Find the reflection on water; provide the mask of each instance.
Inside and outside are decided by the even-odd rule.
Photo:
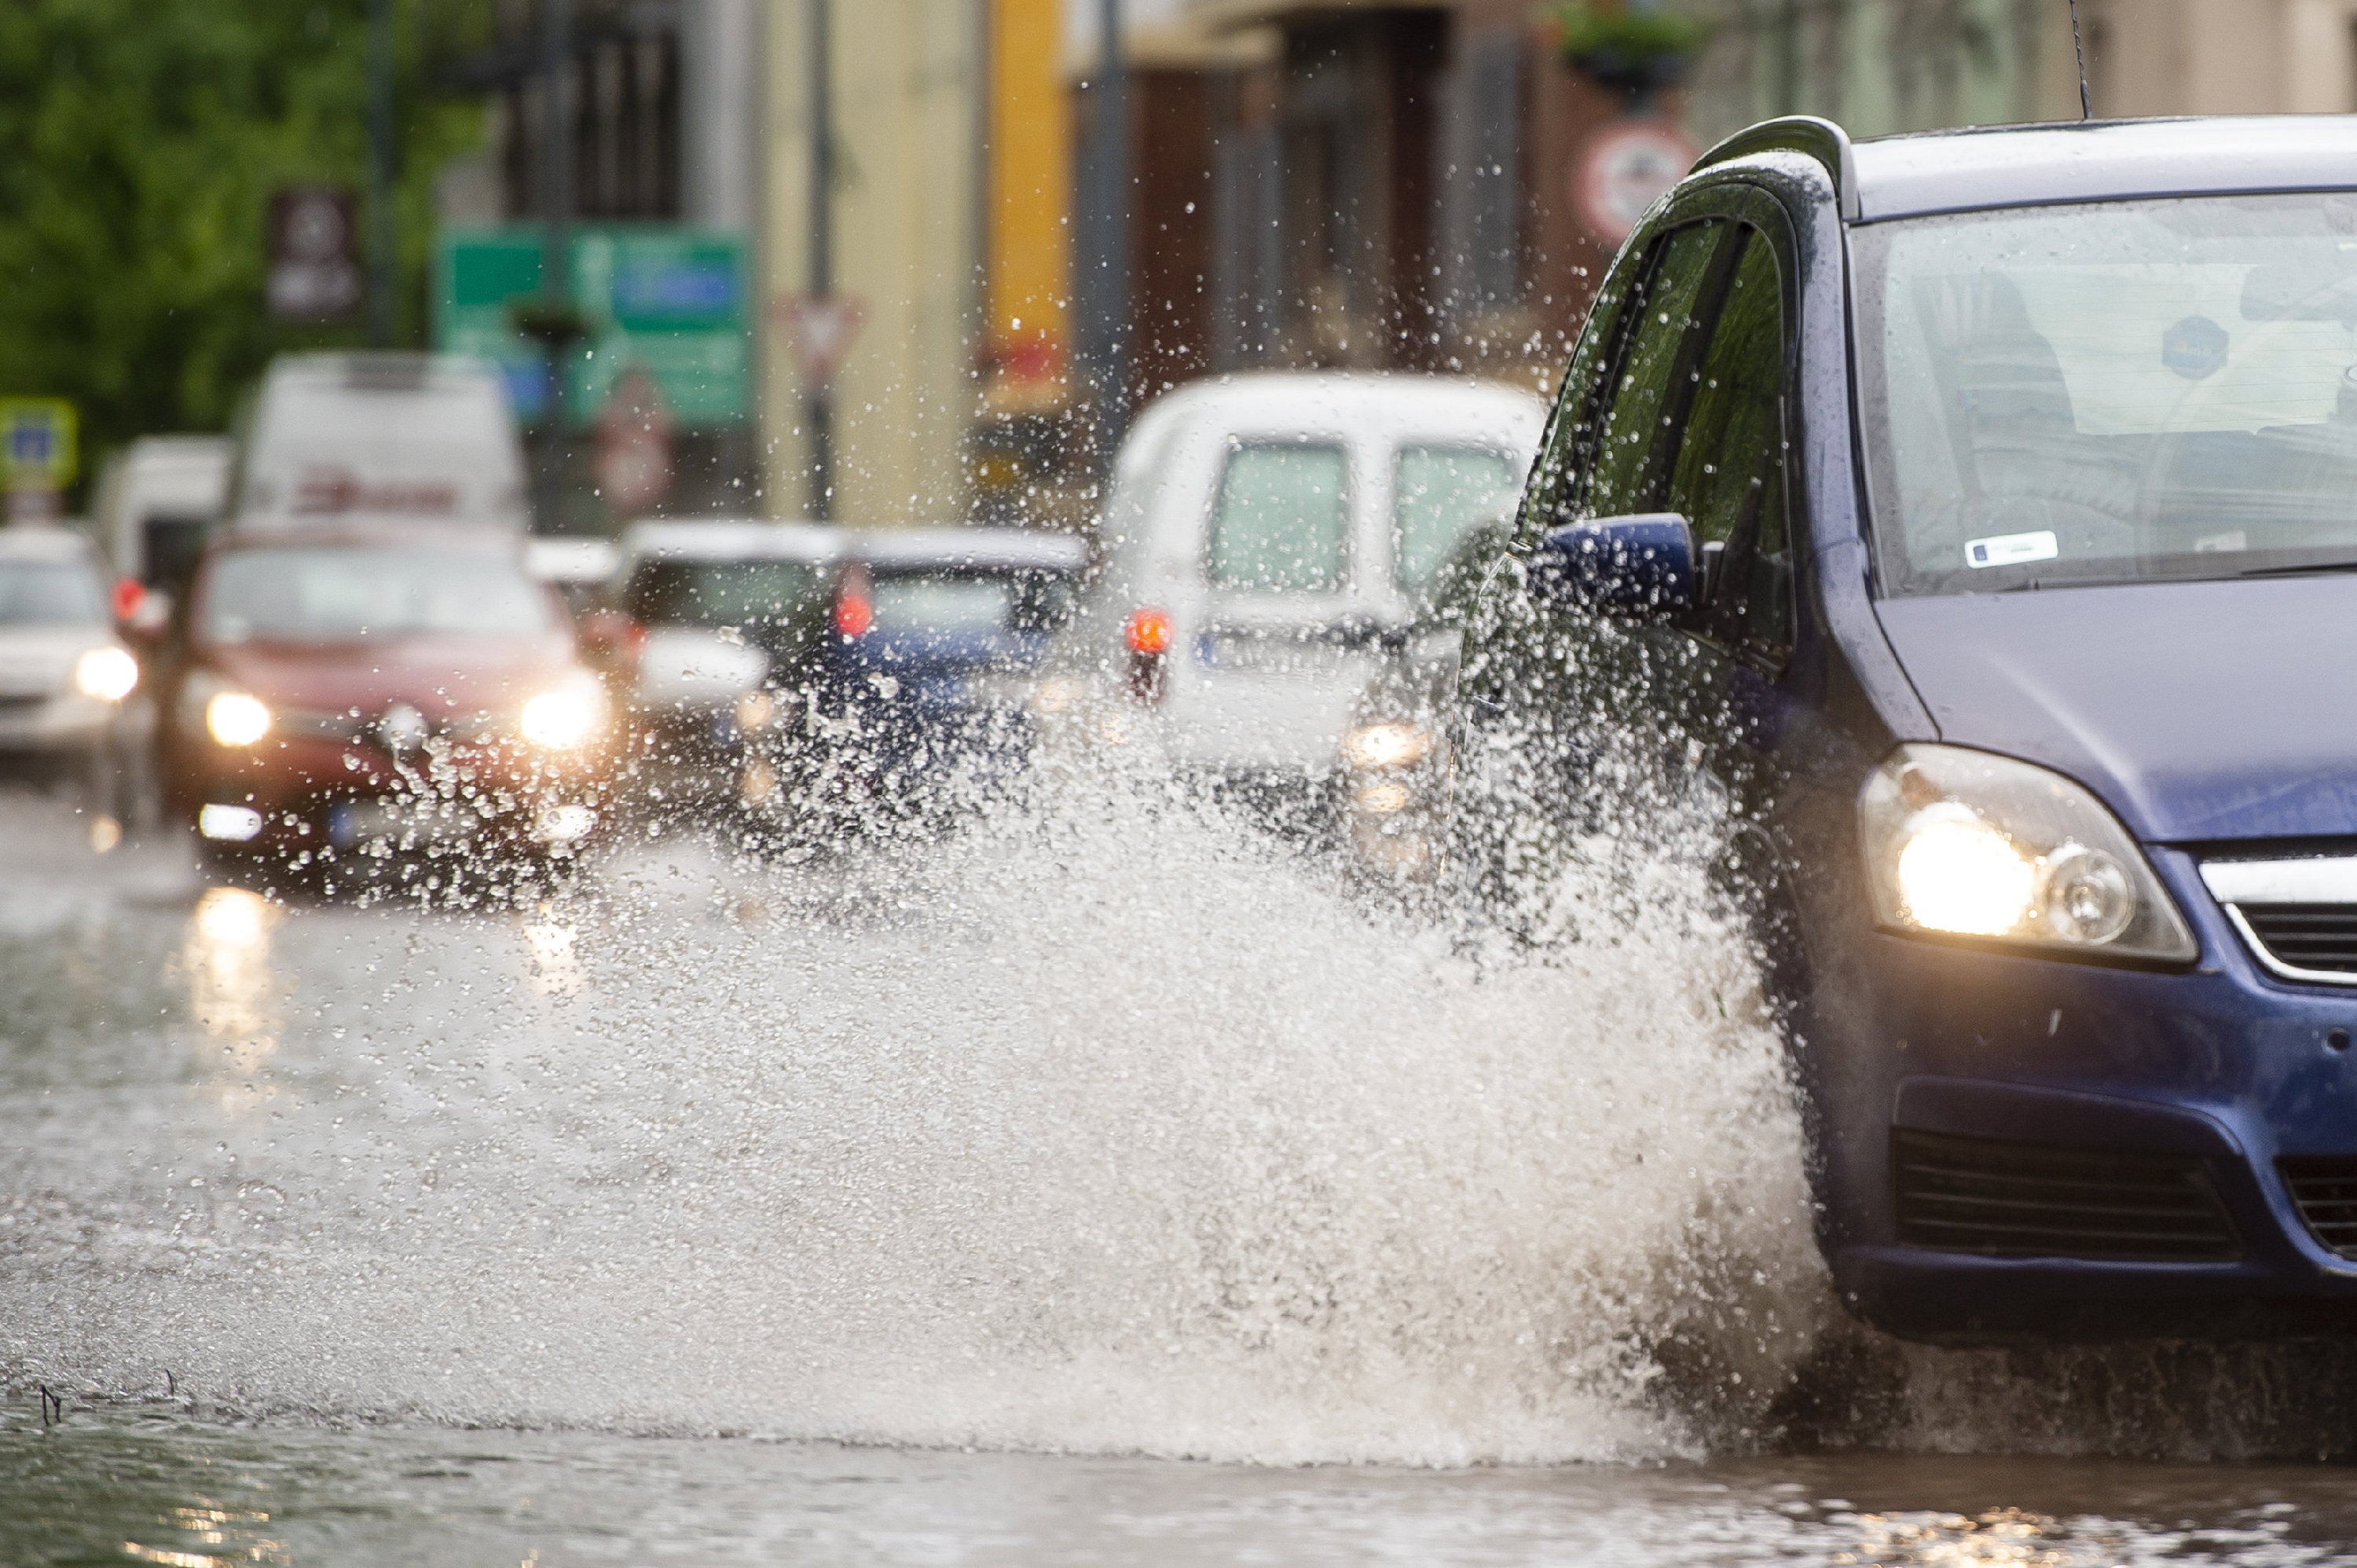
[[[249,1079],[277,1049],[276,983],[271,964],[272,935],[282,911],[261,897],[242,887],[212,886],[200,895],[192,914],[181,961],[190,984],[189,1013],[204,1032],[208,1058],[226,1071],[228,1080],[221,1084],[224,1106],[257,1091]]]
[[[1415,1565],[1419,1568],[1745,1568],[1773,1563],[1891,1568],[2116,1568],[2193,1564],[2288,1568],[2347,1562],[2357,1507],[2337,1469],[2294,1466],[2212,1467],[1864,1454],[1660,1466],[1405,1470],[1378,1466],[1259,1467],[1137,1459],[834,1447],[830,1444],[393,1427],[229,1429],[174,1414],[160,1399],[135,1408],[77,1408],[53,1431],[0,1406],[0,1562],[38,1566],[128,1561],[168,1564],[297,1563],[330,1568],[673,1562],[849,1568],[1047,1568]]]
[[[583,981],[582,966],[576,950],[577,928],[570,923],[557,923],[545,919],[522,926],[522,932],[533,968],[527,983],[534,993],[546,995],[570,995],[579,990]],[[544,917],[549,906],[542,905]]]

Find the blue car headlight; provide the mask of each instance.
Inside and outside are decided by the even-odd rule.
[[[2063,956],[2076,953],[2190,962],[2199,951],[2189,928],[2137,845],[2106,807],[2083,787],[2051,770],[1989,753],[1938,744],[1901,745],[1869,778],[1859,801],[1864,846],[1879,922],[1893,929],[1983,937]]]

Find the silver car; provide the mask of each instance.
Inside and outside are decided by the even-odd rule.
[[[140,681],[139,664],[116,634],[111,616],[106,575],[92,547],[79,534],[61,528],[19,525],[0,530],[0,761],[17,775],[79,781],[87,789],[93,816],[118,822],[128,811],[122,780],[135,746],[124,708]]]

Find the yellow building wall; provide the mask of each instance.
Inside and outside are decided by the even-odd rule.
[[[834,286],[860,300],[866,318],[834,387],[834,519],[865,527],[963,521],[967,500],[962,446],[976,398],[975,348],[980,329],[984,6],[989,0],[773,0],[766,31],[770,41],[765,265],[772,304],[805,291],[809,282],[812,121],[808,78],[809,5],[832,4],[831,74],[838,160],[831,196]],[[765,496],[770,516],[810,516],[808,401],[782,312],[772,308],[766,328]]]
[[[987,0],[991,9],[988,281],[988,317],[991,356],[1011,380],[1037,381],[1061,370],[1068,351],[1071,275],[1071,134],[1069,99],[1061,68],[1064,25],[1062,0]]]

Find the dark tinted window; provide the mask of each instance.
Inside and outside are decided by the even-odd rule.
[[[819,570],[810,564],[782,560],[700,561],[655,558],[642,561],[632,573],[624,594],[623,608],[644,626],[740,627],[759,622],[789,619],[811,600],[820,585]]]
[[[1697,350],[1706,324],[1707,286],[1725,225],[1706,222],[1677,230],[1660,243],[1645,282],[1633,299],[1613,380],[1601,403],[1586,509],[1593,516],[1612,516],[1657,508],[1668,437],[1674,435],[1694,389]]]
[[[1757,231],[1748,231],[1743,249],[1723,293],[1706,350],[1697,363],[1691,403],[1673,467],[1665,506],[1688,517],[1699,540],[1727,546],[1709,620],[1717,635],[1768,651],[1782,650],[1791,639],[1791,565],[1784,511],[1784,434],[1785,338],[1780,282],[1772,244]]]
[[[0,560],[0,625],[71,624],[103,623],[108,618],[104,592],[95,574],[86,565],[76,562]]]

